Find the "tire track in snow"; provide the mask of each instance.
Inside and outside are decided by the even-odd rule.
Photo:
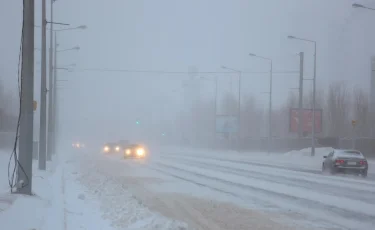
[[[210,160],[215,160],[223,162],[228,162],[245,165],[253,165],[263,167],[274,168],[291,171],[292,172],[297,172],[301,173],[314,174],[314,176],[318,175],[322,175],[322,174],[321,170],[314,170],[296,167],[291,168],[291,167],[273,164],[270,164],[257,162],[245,160],[237,160],[221,158],[219,157],[207,156],[188,154],[176,154],[163,152],[160,156],[178,156],[196,159],[199,158]],[[375,187],[375,183],[373,181],[362,179],[356,179],[355,182],[356,183],[368,186],[370,185]],[[347,179],[352,179],[354,178],[348,178],[340,177],[336,176],[331,178],[332,180],[339,181],[347,182],[349,180]]]
[[[357,200],[360,200],[367,203],[375,204],[375,192],[368,191],[359,189],[355,189],[343,188],[338,186],[334,186],[305,180],[301,179],[292,178],[285,176],[281,175],[275,176],[257,171],[251,170],[242,169],[219,165],[213,163],[203,162],[172,156],[162,156],[163,158],[172,159],[178,162],[186,162],[183,164],[190,165],[194,165],[207,168],[208,167],[215,170],[240,176],[244,176],[248,178],[262,179],[268,181],[275,183],[281,184],[285,184],[297,187],[314,190],[318,190],[327,194],[332,195],[337,195]]]
[[[176,177],[184,178],[185,182],[187,180],[193,181],[193,183],[200,183],[207,187],[214,187],[214,186],[201,183],[189,178],[169,172],[170,170],[189,174],[206,180],[218,182],[225,185],[230,185],[228,188],[236,187],[246,191],[249,196],[247,197],[252,200],[256,199],[261,200],[260,196],[264,196],[263,201],[268,203],[272,203],[285,209],[285,205],[287,205],[289,209],[292,209],[298,212],[306,213],[308,210],[308,216],[316,216],[320,221],[331,222],[331,224],[338,225],[343,229],[348,228],[347,224],[342,224],[345,222],[352,227],[357,225],[358,223],[367,224],[371,226],[375,224],[375,216],[344,209],[331,205],[303,198],[264,189],[254,186],[242,184],[216,177],[206,175],[159,162],[154,162],[154,164],[165,169],[169,169],[168,174],[172,174]],[[330,215],[342,220],[333,222],[327,216],[327,210]],[[228,192],[232,191],[227,189],[219,189]],[[237,197],[242,195],[235,193]]]

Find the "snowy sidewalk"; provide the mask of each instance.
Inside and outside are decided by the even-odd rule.
[[[112,229],[108,221],[103,221],[99,212],[100,208],[94,202],[85,200],[85,194],[81,192],[84,190],[75,179],[73,174],[69,172],[69,167],[64,163],[56,164],[56,162],[47,165],[47,171],[41,171],[36,168],[37,162],[33,161],[33,190],[34,196],[28,196],[10,193],[6,186],[8,182],[6,177],[2,176],[0,183],[1,187],[0,200],[0,217],[1,229],[24,230],[52,230],[99,229],[108,230]],[[7,176],[7,164],[9,160],[10,153],[1,152],[0,157],[1,163],[1,173]]]
[[[34,196],[29,196],[17,194],[11,194],[10,189],[5,187],[8,183],[8,179],[2,176],[0,182],[2,190],[0,196],[0,221],[2,229],[27,230],[33,229],[38,230],[51,229],[51,226],[46,226],[46,215],[54,219],[54,215],[48,215],[51,210],[53,201],[55,197],[51,190],[55,180],[51,166],[46,171],[42,172],[34,168],[33,173],[33,190]],[[10,153],[1,153],[1,173],[7,175],[7,164],[9,160]],[[54,227],[59,225],[55,223]]]

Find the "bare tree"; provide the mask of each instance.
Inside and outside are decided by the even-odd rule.
[[[222,105],[221,110],[223,115],[238,115],[238,99],[232,94],[229,93],[225,95],[222,101]]]
[[[241,106],[241,118],[240,131],[239,129],[242,138],[259,137],[259,136],[261,132],[262,123],[261,121],[262,115],[261,111],[257,108],[255,98],[252,96],[250,96],[245,99],[245,101]]]
[[[288,96],[287,100],[284,106],[282,106],[279,110],[273,111],[273,124],[272,122],[274,132],[274,136],[278,136],[280,137],[289,135],[289,123],[290,109],[294,108],[298,108],[298,100],[299,100],[298,96],[299,95],[294,92],[290,92]]]
[[[298,99],[299,101],[298,95],[294,92],[289,92],[289,93],[285,107],[289,109],[292,108],[297,108],[298,106]]]
[[[354,116],[357,122],[356,129],[357,135],[364,136],[368,136],[370,135],[370,131],[369,110],[369,101],[368,94],[365,92],[360,88],[355,88],[353,91],[353,97],[354,101],[353,102]]]
[[[350,109],[350,94],[347,87],[344,82],[333,82],[329,87],[327,98],[327,104],[326,111],[328,119],[328,134],[332,136],[350,136],[350,121],[349,117]]]

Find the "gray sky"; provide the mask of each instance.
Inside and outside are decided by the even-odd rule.
[[[283,71],[298,70],[299,59],[295,54],[301,51],[305,51],[305,76],[313,76],[313,48],[311,44],[287,39],[288,34],[318,41],[317,70],[317,83],[319,88],[325,88],[330,81],[342,79],[353,85],[358,85],[367,89],[370,76],[370,57],[375,53],[374,12],[351,8],[352,0],[191,0],[187,1],[163,0],[110,0],[57,0],[55,4],[55,22],[69,23],[73,26],[88,25],[88,30],[63,32],[58,34],[59,47],[63,49],[80,45],[81,51],[60,53],[58,57],[58,66],[76,63],[78,69],[98,68],[175,71],[188,71],[189,66],[195,66],[201,71],[222,71],[220,65],[246,71],[268,71],[269,66],[267,62],[249,57],[249,52],[272,58],[274,65],[274,71]],[[72,73],[59,71],[59,78],[70,80],[58,84],[63,88],[59,91],[66,120],[82,127],[92,127],[112,130],[120,126],[133,124],[134,119],[141,119],[159,121],[155,117],[173,118],[177,111],[181,110],[184,90],[182,84],[188,78],[188,74],[167,74],[79,71]],[[21,1],[5,0],[0,3],[0,26],[3,30],[0,45],[0,75],[9,90],[16,91],[17,82],[17,67],[21,25]],[[244,95],[253,95],[259,99],[259,103],[267,103],[267,97],[259,93],[268,90],[268,74],[243,74],[242,90]],[[298,86],[298,74],[274,74],[274,102],[276,106],[285,101],[290,88]],[[220,92],[228,91],[232,75],[233,92],[238,91],[236,74],[220,74]],[[213,82],[203,81],[201,87],[201,97],[207,100],[213,97]],[[41,25],[40,13],[41,0],[36,0],[36,24]],[[40,72],[36,72],[35,97],[39,101]],[[36,29],[36,47],[40,47],[40,30]],[[375,3],[369,0],[357,1],[375,7]],[[213,74],[200,74],[209,79],[213,79]],[[305,89],[311,88],[311,82],[305,82]],[[36,62],[40,61],[40,54],[36,52]],[[104,125],[101,120],[112,121]],[[40,70],[40,63],[34,69]]]

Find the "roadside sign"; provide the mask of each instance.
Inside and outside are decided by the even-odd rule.
[[[312,109],[302,109],[302,120],[303,121],[299,121],[299,109],[297,108],[292,108],[290,109],[289,120],[289,131],[294,133],[298,133],[298,127],[300,122],[302,123],[302,132],[305,133],[311,133],[312,131],[313,117],[313,113]],[[323,110],[321,109],[315,109],[315,131],[316,133],[320,133],[322,132],[323,118],[322,114]]]
[[[229,116],[217,115],[216,120],[216,132],[219,133],[237,133],[239,129],[238,118],[237,116]]]

